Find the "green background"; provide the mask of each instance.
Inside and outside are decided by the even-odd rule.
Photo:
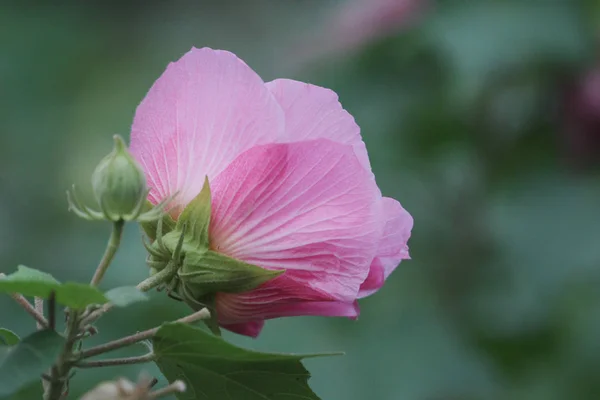
[[[267,81],[282,76],[333,88],[360,125],[382,193],[399,199],[416,220],[410,244],[412,260],[403,262],[379,293],[362,301],[360,320],[293,318],[270,321],[258,340],[226,335],[234,342],[250,348],[291,352],[346,351],[346,356],[308,360],[313,388],[325,400],[507,400],[600,399],[600,104],[591,112],[580,112],[576,82],[597,63],[600,7],[596,1],[432,1],[407,24],[400,17],[396,29],[340,51],[340,44],[352,34],[362,34],[360,23],[345,31],[336,28],[336,15],[351,2],[314,0],[234,0],[217,2],[0,2],[0,272],[12,272],[19,263],[53,273],[60,280],[88,281],[102,252],[111,227],[107,223],[88,223],[67,212],[65,190],[74,182],[90,197],[89,177],[97,161],[112,148],[112,134],[127,136],[136,106],[166,65],[194,46],[229,49],[242,58]],[[184,306],[154,292],[151,302],[115,310],[99,322],[100,335],[105,341],[168,321],[189,312]],[[101,287],[105,288],[138,283],[148,274],[139,228],[128,225],[121,250]],[[72,399],[102,379],[126,376],[135,381],[140,367],[79,372],[72,382]],[[7,296],[0,297],[0,325],[25,336],[35,325]],[[364,1],[366,16],[378,1]],[[142,347],[120,354],[141,354]]]

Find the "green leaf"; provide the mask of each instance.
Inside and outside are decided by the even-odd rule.
[[[153,340],[155,352],[157,356],[156,362],[162,372],[170,382],[179,379],[186,381],[187,391],[177,396],[181,399],[228,400],[290,400],[294,399],[313,400],[319,399],[308,385],[309,373],[301,363],[302,359],[310,356],[263,353],[239,348],[198,328],[178,323],[170,323],[162,326]]]
[[[139,223],[144,232],[150,240],[154,241],[156,239],[156,235],[158,224],[158,220],[155,220],[147,222],[145,221]],[[164,235],[172,231],[176,227],[176,223],[173,219],[169,214],[165,213],[162,217],[162,231],[163,235]],[[146,201],[145,211],[148,211],[155,207],[154,205],[148,201]]]
[[[1,365],[3,361],[10,352],[11,348],[10,346],[0,344],[0,365]]]
[[[18,344],[10,349],[9,353],[2,361],[0,365],[0,397],[12,395],[33,381],[40,379],[41,374],[48,370],[57,358],[65,342],[64,338],[54,331],[50,330],[40,330],[26,337]]]
[[[185,231],[185,235],[186,241],[199,249],[207,249],[209,246],[209,229],[211,209],[211,193],[208,178],[207,176],[201,191],[185,208],[177,221],[176,229],[180,232]]]
[[[0,328],[0,342],[7,346],[12,346],[18,344],[20,340],[19,336],[10,330],[4,328]]]
[[[147,295],[135,287],[133,286],[126,286],[122,287],[118,287],[105,292],[105,297],[113,304],[118,307],[125,307],[131,304],[143,301],[147,301],[149,299]]]
[[[197,298],[209,294],[219,292],[237,293],[251,290],[276,277],[285,272],[284,270],[269,270],[243,262],[211,250],[204,252],[187,252],[182,266],[178,272],[180,279],[186,283]]]
[[[32,296],[44,298],[48,298],[51,292],[55,292],[58,303],[74,309],[81,309],[91,304],[102,304],[108,301],[104,294],[94,287],[80,283],[68,282],[62,284],[50,275],[40,271],[26,267],[21,265],[16,272],[0,280],[0,292],[9,293],[18,293],[28,296]]]
[[[212,294],[198,297],[194,295],[192,290],[184,283],[179,287],[179,293],[183,299],[193,310],[198,311],[204,308],[208,309],[210,313],[210,318],[201,320],[214,335],[221,337],[221,331],[218,319],[218,314],[216,307],[215,294]]]

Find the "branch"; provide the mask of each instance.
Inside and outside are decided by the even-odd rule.
[[[81,352],[80,355],[82,359],[91,357],[131,345],[150,338],[156,335],[160,327],[157,327],[144,331],[100,345],[91,348]],[[191,323],[196,321],[210,318],[210,313],[205,307],[203,309],[180,319],[179,319],[174,322],[185,323]]]
[[[35,319],[38,325],[43,329],[48,328],[49,324],[45,317],[40,313],[36,309],[23,295],[17,293],[9,294],[21,307]]]
[[[149,353],[142,356],[109,359],[94,361],[85,361],[77,362],[74,366],[81,368],[91,368],[111,366],[127,365],[144,363],[154,361],[155,357],[155,353]]]
[[[44,302],[42,298],[38,297],[34,297],[34,305],[35,309],[39,314],[43,316],[44,314]],[[36,321],[36,327],[39,331],[45,327],[41,323]]]

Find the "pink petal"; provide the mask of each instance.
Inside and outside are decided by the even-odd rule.
[[[283,114],[278,104],[257,74],[242,61],[230,52],[206,48],[198,49],[193,48],[178,61],[170,64],[162,75],[154,84],[136,111],[131,134],[131,151],[144,168],[151,190],[149,199],[155,203],[179,190],[178,204],[183,205],[190,201],[201,189],[205,176],[214,177],[226,167],[239,154],[255,145],[277,141],[283,133]]]
[[[255,320],[251,321],[242,323],[230,324],[223,324],[222,327],[230,331],[238,334],[255,338],[260,334],[264,325],[264,320]]]
[[[371,265],[371,269],[367,278],[361,286],[359,297],[365,297],[379,290],[387,278],[399,264],[401,260],[410,258],[409,256],[407,243],[410,237],[413,224],[413,218],[407,211],[403,209],[399,202],[391,198],[383,197],[383,212],[385,223],[384,230],[376,256]]]
[[[361,283],[366,279],[382,233],[381,200],[378,189],[366,170],[360,165],[351,147],[323,139],[304,142],[258,146],[244,153],[226,168],[212,183],[213,205],[211,225],[211,246],[216,250],[245,261],[269,269],[287,269],[286,276],[314,290],[328,294],[331,298],[345,302],[354,301]]]
[[[365,281],[361,285],[358,297],[362,298],[372,294],[379,290],[383,285],[385,281],[385,275],[383,267],[378,257],[375,257],[370,267],[370,271]]]
[[[327,294],[319,292],[308,287],[302,282],[297,281],[287,273],[275,279],[250,292],[235,294],[218,293],[217,298],[217,310],[220,323],[225,328],[244,335],[255,337],[254,333],[258,334],[260,330],[256,330],[256,321],[275,318],[293,316],[331,316],[355,318],[358,316],[358,302],[345,302],[337,301]]]
[[[351,115],[342,107],[335,92],[329,89],[297,81],[286,79],[278,79],[266,84],[284,110],[286,123],[286,141],[291,142],[313,139],[325,138],[340,143],[352,145],[359,160],[366,170],[371,171],[370,163],[365,145],[360,134],[360,129]]]

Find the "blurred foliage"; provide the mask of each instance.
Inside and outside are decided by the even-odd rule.
[[[583,132],[565,127],[565,98],[581,75],[595,67],[600,29],[600,9],[597,1],[448,0],[429,3],[412,24],[361,46],[311,58],[309,52],[332,38],[327,23],[345,3],[341,1],[230,1],[216,2],[104,2],[0,3],[0,272],[12,272],[19,263],[51,272],[59,279],[89,280],[110,229],[106,224],[84,222],[67,213],[64,191],[73,182],[89,191],[89,177],[97,161],[110,150],[112,133],[127,135],[135,107],[169,61],[177,59],[192,46],[231,49],[265,78],[289,77],[333,88],[361,126],[382,193],[399,199],[416,219],[410,244],[412,260],[403,262],[379,293],[362,301],[359,322],[318,318],[295,318],[270,321],[258,341],[229,335],[236,344],[264,350],[296,352],[346,351],[346,356],[308,361],[313,387],[323,399],[434,400],[600,399],[600,192],[600,158],[578,163],[580,156],[569,144]],[[99,322],[104,341],[185,315],[186,307],[155,294],[151,301],[113,312]],[[103,289],[136,283],[148,273],[138,227],[129,226],[114,266],[108,273]],[[72,381],[72,399],[98,382],[122,374],[135,381],[140,367],[80,372]],[[34,324],[7,296],[0,298],[0,324],[25,337]],[[600,146],[597,139],[587,146]]]

